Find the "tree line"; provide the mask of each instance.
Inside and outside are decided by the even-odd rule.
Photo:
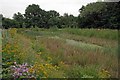
[[[94,3],[91,3],[85,6],[81,6],[83,7],[79,9],[79,12],[82,14],[79,14],[78,19],[78,24],[80,28],[107,28],[114,29],[118,29],[118,26],[120,26],[120,19],[119,21],[120,17],[120,6],[118,2],[98,2]]]
[[[7,29],[8,28],[29,28],[33,27],[33,28],[37,27],[42,28],[104,28],[117,29],[120,24],[119,20],[120,18],[120,13],[119,15],[120,8],[119,3],[115,2],[93,2],[95,3],[90,3],[85,6],[82,6],[79,10],[79,15],[76,17],[71,14],[69,16],[68,13],[64,13],[64,15],[62,16],[56,11],[54,10],[46,11],[40,8],[40,6],[35,4],[29,5],[25,10],[25,14],[21,14],[20,12],[16,13],[13,15],[13,19],[3,17],[2,20],[2,26]]]

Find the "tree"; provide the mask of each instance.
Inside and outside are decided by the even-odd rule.
[[[60,29],[60,23],[59,25],[60,19],[59,17],[53,17],[48,20],[49,27],[59,27]]]
[[[4,18],[3,16],[2,20],[2,24],[3,28],[7,29],[10,28],[18,28],[19,23],[16,21],[8,18]]]
[[[69,28],[77,27],[77,17],[74,17],[72,14],[68,15],[68,13],[64,13],[64,15],[60,17],[61,21],[60,22],[62,27],[64,28],[68,27],[66,28],[70,27]]]
[[[79,13],[82,13],[84,11],[85,7],[83,4],[82,7],[79,9]]]
[[[24,23],[24,17],[19,11],[16,15],[16,12],[13,17],[13,19],[19,23],[19,27],[22,28]]]
[[[40,5],[33,4],[31,5],[30,5],[26,8],[25,12],[24,16],[25,14],[25,20],[27,28],[28,27],[32,27],[30,26],[36,27],[34,26],[42,27],[45,22],[44,22],[43,18],[45,17],[44,13],[46,12],[42,10],[39,6]]]
[[[57,11],[53,10],[49,10],[51,11],[48,11],[48,14],[50,15],[50,19],[52,17],[59,17],[60,15]]]
[[[48,24],[49,28],[52,27],[59,27],[60,29],[60,17],[59,19],[60,14],[56,11],[54,10],[50,10],[49,12],[48,10],[48,15],[50,15],[46,18],[48,19]]]
[[[78,26],[81,28],[104,28],[117,29],[119,24],[120,24],[118,21],[118,19],[117,19],[119,15],[118,13],[119,9],[118,3],[114,2],[115,3],[109,3],[95,2],[96,3],[92,3],[85,5],[87,6],[84,6],[80,9],[79,10],[80,13],[78,17]]]

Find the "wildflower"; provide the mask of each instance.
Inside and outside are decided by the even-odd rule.
[[[12,62],[7,62],[7,66],[8,65],[12,64]]]
[[[28,72],[33,73],[34,73],[34,69],[32,68],[30,68],[29,67]]]
[[[21,77],[19,76],[24,76],[28,77],[28,67],[27,63],[20,65],[19,63],[19,65],[15,62],[13,63],[16,65],[12,66],[11,65],[11,70],[13,73],[13,75],[12,76],[16,78]]]
[[[37,53],[41,55],[43,53],[41,52]]]
[[[16,62],[13,63],[16,65]]]
[[[107,70],[103,69],[99,72],[99,76],[102,78],[109,78],[111,76],[109,72]]]
[[[53,59],[50,57],[48,57],[48,60],[51,61]]]

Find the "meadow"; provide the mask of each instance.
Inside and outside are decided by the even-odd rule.
[[[15,29],[17,28],[13,28],[9,29],[6,29],[2,30],[2,68],[3,66],[2,77],[5,78],[118,78],[118,34],[117,36],[118,31],[116,30],[104,29],[79,29],[75,28],[71,29],[72,28],[56,29],[58,28],[52,29],[32,28],[21,28]]]

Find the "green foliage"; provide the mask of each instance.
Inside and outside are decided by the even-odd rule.
[[[13,17],[14,19],[3,18],[3,25],[5,28],[9,28],[14,27],[19,28],[23,27],[30,28],[32,27],[33,28],[37,27],[42,28],[47,28],[47,29],[52,27],[65,28],[77,28],[75,27],[84,28],[102,28],[117,29],[120,24],[119,19],[120,18],[119,11],[119,7],[118,3],[114,2],[110,3],[97,2],[91,3],[90,3],[85,6],[82,6],[79,10],[80,14],[76,17],[71,14],[69,16],[68,13],[64,13],[64,15],[62,16],[56,11],[54,10],[46,11],[40,8],[39,5],[34,4],[30,5],[27,6],[25,10],[25,14],[22,14],[18,12],[17,14],[15,13]]]
[[[119,24],[120,26],[118,19],[120,17],[118,13],[119,9],[118,3],[109,3],[95,2],[96,3],[92,3],[85,5],[87,6],[82,6],[80,10],[79,8],[80,15],[79,13],[78,20],[78,26],[81,28],[104,28],[117,29],[118,27]]]
[[[98,78],[98,72],[97,74],[98,70],[97,72],[97,66],[88,66],[90,67],[86,66],[84,67],[75,65],[74,67],[67,69],[66,73],[68,77],[73,78]]]
[[[18,28],[19,27],[19,23],[16,21],[12,19],[6,18],[2,18],[2,24],[3,28],[7,29],[10,28]]]
[[[62,15],[60,18],[61,28],[73,28],[77,27],[77,17],[75,17],[72,15],[70,14],[69,16],[66,12],[63,17]]]
[[[40,5],[33,4],[31,5],[30,5],[26,8],[25,13],[25,21],[27,25],[25,26],[28,27],[33,27],[31,26],[36,27],[34,26],[42,27],[44,22],[43,18],[44,16],[44,11],[38,6]],[[38,24],[39,24],[39,25],[38,26]]]
[[[77,27],[77,17],[72,16],[74,15],[68,15],[66,12],[64,16],[60,16],[60,14],[56,11],[54,10],[46,11],[40,8],[39,5],[33,4],[32,5],[28,5],[28,7],[26,7],[25,12],[25,14],[21,14],[20,12],[14,14],[13,19],[14,20],[5,18],[3,20],[3,26],[6,28],[16,27],[17,28],[33,28],[37,27],[42,28],[48,28],[46,29],[53,27],[61,28],[68,27]]]
[[[23,21],[25,20],[23,15],[19,12],[16,14],[16,12],[13,16],[13,19],[18,22],[19,25],[17,26],[21,28],[23,27],[25,22]]]
[[[99,13],[101,11],[102,11],[103,8],[105,8],[105,3],[97,2],[95,3],[91,3],[87,5],[84,7],[83,6],[81,10],[80,8],[81,12],[80,16],[86,16],[88,13],[91,14],[94,12]]]
[[[52,16],[49,17],[59,17],[60,14],[54,10],[51,10],[47,12]]]

